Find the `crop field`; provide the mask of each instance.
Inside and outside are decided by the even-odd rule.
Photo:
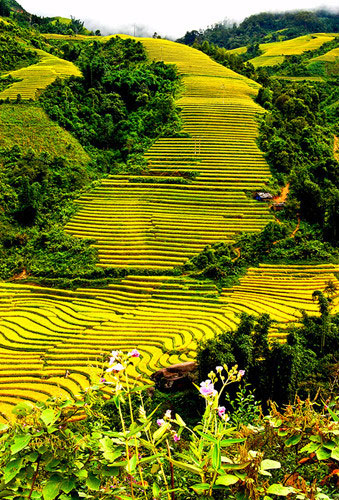
[[[339,267],[330,265],[305,266],[301,265],[293,266],[261,265],[257,268],[249,268],[245,276],[240,279],[240,284],[229,289],[223,290],[220,299],[226,299],[228,310],[237,313],[245,312],[249,314],[267,313],[278,323],[271,329],[271,339],[284,339],[286,329],[291,321],[298,322],[302,310],[313,315],[320,313],[316,302],[312,301],[312,293],[316,290],[324,291],[328,282],[333,281],[338,287],[339,283],[334,273],[338,273]],[[339,296],[334,301],[332,312],[335,313],[339,311]]]
[[[316,50],[321,47],[324,43],[334,40],[337,34],[320,33],[316,33],[298,37],[290,40],[260,44],[259,46],[263,53],[259,56],[249,60],[255,67],[268,66],[274,66],[282,63],[287,55],[299,55],[307,51],[311,51]],[[235,53],[240,54],[245,52],[246,48],[242,47],[236,49],[230,50],[229,53]]]
[[[258,84],[216,63],[203,53],[187,46],[164,40],[140,39],[144,44],[151,59],[176,64],[183,77],[183,91],[177,102],[181,109],[184,126],[183,130],[189,136],[181,138],[159,138],[146,153],[149,168],[148,179],[144,176],[111,176],[92,192],[84,194],[78,201],[79,210],[66,226],[65,230],[76,237],[95,238],[101,266],[161,269],[169,269],[182,264],[191,256],[200,252],[206,244],[222,241],[232,241],[237,233],[244,231],[259,231],[273,218],[266,206],[251,199],[245,194],[261,187],[271,177],[268,166],[256,143],[258,125],[257,118],[263,111],[253,100],[258,90]],[[193,171],[195,179],[184,181]]]
[[[81,76],[80,70],[72,63],[59,58],[42,50],[36,49],[36,52],[40,58],[39,63],[2,75],[6,76],[10,75],[14,78],[20,80],[0,93],[0,99],[5,99],[16,100],[19,94],[23,100],[27,100],[31,99],[34,100],[38,97],[42,90],[52,83],[57,78],[65,78],[71,76]]]
[[[265,312],[270,313],[274,321],[271,331],[271,338],[279,341],[285,336],[288,326],[299,321],[302,309],[315,314],[318,309],[311,296],[315,289],[323,290],[330,279],[339,284],[334,274],[339,268],[331,265],[318,266],[262,266],[250,269],[239,285],[219,293],[214,283],[181,277],[155,276],[130,276],[104,289],[78,289],[74,291],[47,289],[32,285],[0,283],[0,411],[3,418],[10,418],[10,409],[21,399],[36,401],[51,396],[76,397],[79,391],[98,379],[100,372],[101,353],[106,355],[113,349],[127,350],[137,347],[142,354],[141,364],[131,371],[131,376],[143,378],[164,366],[193,359],[197,341],[234,328],[239,321],[239,314],[244,311],[255,314]],[[338,299],[334,307],[339,307]]]
[[[62,128],[55,122],[50,119],[42,109],[30,104],[4,104],[0,106],[0,147],[12,148],[16,144],[24,150],[31,149],[35,152],[48,151],[53,155],[68,158],[79,163],[88,163],[89,157],[77,140],[69,133]]]
[[[337,47],[329,51],[324,54],[314,58],[309,61],[311,62],[318,61],[333,62],[337,61],[339,58],[339,47]]]

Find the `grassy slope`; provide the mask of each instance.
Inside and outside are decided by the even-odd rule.
[[[100,349],[105,352],[117,348],[129,349],[140,344],[143,355],[143,373],[149,373],[162,366],[178,361],[192,359],[195,340],[203,335],[210,336],[233,325],[238,321],[235,315],[242,311],[254,313],[270,312],[276,321],[274,335],[279,338],[288,323],[300,317],[299,307],[302,302],[304,309],[312,312],[317,308],[310,297],[314,288],[323,289],[328,278],[335,280],[333,273],[337,268],[315,270],[314,267],[283,269],[277,265],[253,269],[241,280],[240,285],[226,291],[218,298],[214,285],[193,283],[184,278],[154,277],[129,277],[120,284],[104,290],[82,290],[68,292],[16,285],[3,284],[0,288],[0,305],[2,320],[0,324],[0,411],[8,415],[13,404],[22,399],[45,399],[49,394],[66,396],[76,394],[80,386],[87,387],[89,373],[95,374],[95,362]],[[86,154],[73,138],[47,118],[41,109],[33,105],[6,105],[0,106],[0,145],[10,146],[16,143],[39,151],[48,149],[55,154],[69,155],[86,162]],[[215,81],[226,74],[206,78],[211,85],[199,85],[201,69],[196,75],[186,78],[186,85],[192,94],[207,92],[200,99],[212,100],[210,104],[229,104],[232,98],[239,107],[239,96],[225,97],[225,91]],[[249,81],[238,77],[230,87],[231,94],[243,93]],[[195,105],[196,96],[188,94],[182,103],[187,106]],[[243,99],[252,103],[250,96],[255,89],[249,87]],[[162,57],[165,50],[160,44],[165,42],[158,42],[158,56]],[[70,376],[66,379],[64,375],[66,368],[71,370]],[[188,57],[183,66],[192,64]],[[155,43],[149,40],[149,48]],[[215,91],[220,92],[215,100]]]
[[[84,164],[89,161],[89,157],[82,147],[75,138],[56,123],[49,119],[45,112],[40,108],[34,105],[26,104],[17,105],[9,104],[4,104],[0,106],[0,147],[4,147],[9,148],[18,145],[24,149],[31,148],[35,153],[46,151],[50,153],[54,156],[63,156],[74,162]]]
[[[72,63],[59,58],[48,53],[42,50],[35,50],[41,59],[38,63],[18,70],[7,73],[4,76],[10,75],[14,78],[20,80],[4,91],[0,93],[0,99],[8,99],[12,100],[16,99],[19,93],[23,99],[36,99],[40,92],[53,82],[57,78],[65,78],[71,76],[81,76],[80,70]]]
[[[282,63],[287,55],[299,55],[307,51],[317,50],[319,48],[325,43],[333,40],[339,34],[319,33],[311,34],[284,41],[260,44],[260,48],[263,52],[263,54],[250,60],[250,61],[255,67],[272,66]],[[246,52],[246,47],[241,47],[228,52],[239,54]]]

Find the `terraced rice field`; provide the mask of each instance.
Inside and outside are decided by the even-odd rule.
[[[139,39],[144,43],[150,58],[176,64],[183,77],[183,91],[178,103],[181,109],[185,132],[190,136],[186,138],[159,138],[146,154],[149,166],[149,175],[154,179],[161,177],[161,182],[146,183],[134,176],[113,176],[103,181],[100,187],[85,195],[79,201],[79,211],[66,226],[66,231],[78,237],[90,237],[97,240],[95,246],[99,251],[100,266],[161,269],[170,269],[185,262],[189,257],[200,252],[206,244],[222,241],[232,241],[236,233],[243,231],[260,231],[272,217],[267,207],[249,198],[246,193],[261,187],[270,177],[269,169],[261,152],[256,145],[258,115],[263,111],[253,100],[258,90],[256,83],[216,63],[203,53],[186,46],[165,40]],[[173,179],[187,175],[192,170],[199,175],[188,184],[174,184]]]
[[[266,266],[250,269],[238,286],[225,290],[219,295],[214,283],[200,282],[183,277],[153,276],[130,276],[104,289],[79,289],[73,292],[42,288],[31,285],[0,283],[0,411],[3,418],[9,418],[12,406],[22,399],[37,401],[51,396],[76,397],[80,390],[99,378],[99,364],[100,353],[107,353],[114,348],[127,350],[136,347],[142,352],[141,364],[130,375],[143,378],[159,368],[176,362],[192,360],[197,340],[207,338],[236,326],[241,312],[258,314],[262,312],[270,313],[275,322],[271,331],[272,338],[281,339],[290,324],[299,320],[302,309],[313,313],[317,311],[317,307],[310,297],[315,289],[324,290],[327,281],[331,279],[338,285],[338,281],[333,273],[339,271],[338,266],[292,267]]]
[[[0,107],[0,147],[10,148],[17,145],[24,150],[31,149],[37,153],[47,151],[51,154],[57,156],[62,156],[79,164],[85,164],[89,162],[89,157],[80,144],[74,137],[55,122],[50,119],[42,109],[33,104],[23,103],[19,104],[2,104]]]
[[[285,40],[285,41],[260,44],[260,48],[263,52],[263,54],[250,60],[250,62],[256,67],[277,65],[282,63],[287,55],[299,55],[307,51],[311,51],[316,50],[321,47],[324,43],[331,41],[338,35],[336,34],[320,33],[316,33],[298,37],[290,40]],[[243,53],[247,50],[243,47],[231,50],[230,53]]]
[[[27,100],[31,99],[34,100],[38,97],[42,90],[55,81],[56,78],[64,78],[72,76],[81,76],[80,70],[72,63],[59,58],[42,50],[36,49],[38,56],[40,56],[40,61],[36,64],[2,75],[5,76],[11,75],[13,78],[21,80],[15,83],[11,86],[0,93],[0,99],[6,99],[15,100],[20,93],[22,99]]]

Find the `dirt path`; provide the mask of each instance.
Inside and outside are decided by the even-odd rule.
[[[283,187],[281,192],[280,195],[273,198],[275,203],[282,203],[286,201],[288,193],[289,193],[289,188],[290,184],[288,183]]]
[[[336,136],[334,136],[334,155],[335,159],[339,162],[339,138]]]

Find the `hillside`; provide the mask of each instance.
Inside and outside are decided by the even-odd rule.
[[[246,75],[246,61],[238,65],[243,75],[215,61],[201,50],[163,39],[139,39],[49,33],[43,37],[21,28],[15,45],[5,24],[3,28],[12,56],[12,67],[2,72],[0,141],[3,182],[0,189],[3,227],[0,252],[3,276],[7,279],[0,286],[0,351],[3,366],[0,376],[0,400],[3,419],[11,418],[10,409],[20,399],[36,401],[51,395],[74,396],[100,373],[95,365],[99,355],[115,349],[130,349],[136,345],[144,357],[138,371],[130,374],[144,378],[169,363],[193,361],[198,343],[237,326],[243,314],[269,314],[272,321],[269,331],[270,342],[284,343],[293,325],[302,324],[302,311],[319,318],[318,305],[312,300],[312,292],[338,286],[338,255],[329,242],[335,241],[335,215],[319,197],[310,204],[304,192],[296,193],[299,168],[309,176],[311,198],[318,190],[335,198],[335,169],[333,147],[324,124],[324,115],[314,87],[292,87],[277,78],[294,75],[295,65],[285,70],[290,56],[307,56],[305,65],[336,61],[336,34],[317,33],[259,45],[263,54],[251,59],[250,73]],[[252,193],[270,188],[276,195],[286,182],[291,181],[287,212],[275,213],[268,204],[255,200]],[[321,154],[295,133],[293,145],[284,122],[303,126],[321,150]],[[276,66],[276,77],[263,86],[266,75],[259,72],[267,64]],[[15,380],[12,364],[18,352],[23,356],[19,376]],[[335,106],[335,94],[324,90],[326,109]],[[333,297],[332,314],[338,312],[338,296]],[[297,146],[305,149],[305,158],[294,152]],[[304,206],[312,205],[310,222]],[[317,225],[323,216],[324,235]],[[54,24],[70,24],[61,18]],[[306,172],[304,166],[310,162],[313,167]],[[232,51],[241,55],[247,48]],[[321,168],[327,168],[325,182]],[[224,58],[231,53],[221,49]],[[266,154],[258,147],[259,139]]]
[[[0,391],[3,417],[8,418],[11,408],[18,399],[40,400],[49,395],[73,395],[98,373],[95,364],[99,353],[119,348],[130,349],[136,342],[143,356],[139,371],[130,375],[145,377],[160,367],[180,361],[193,360],[198,341],[237,326],[240,313],[256,314],[269,313],[273,321],[270,331],[271,340],[283,341],[290,326],[301,319],[300,306],[310,314],[317,314],[317,305],[311,300],[314,289],[324,290],[329,282],[337,283],[337,265],[276,264],[250,268],[238,284],[230,288],[184,276],[171,276],[173,269],[195,256],[208,244],[234,242],[240,233],[258,234],[273,217],[267,206],[249,197],[247,193],[261,188],[272,177],[267,164],[256,143],[258,132],[257,118],[265,112],[254,100],[260,85],[214,62],[200,51],[164,40],[140,39],[148,51],[149,57],[176,65],[182,76],[182,90],[176,102],[180,107],[183,125],[181,137],[158,138],[144,155],[149,167],[138,174],[109,175],[90,191],[86,191],[77,201],[78,209],[65,226],[66,232],[79,238],[90,238],[99,256],[98,266],[109,271],[119,268],[128,275],[101,289],[91,285],[71,291],[36,286],[29,283],[34,277],[23,277],[22,283],[2,283],[1,327],[3,368]],[[29,104],[2,104],[4,146],[20,145],[23,149],[27,144],[38,152],[46,150],[73,160],[80,155],[86,164],[86,155],[74,139],[48,120],[39,107]],[[14,352],[20,352],[29,362],[22,363],[20,379],[13,391],[13,373],[11,366]],[[32,115],[36,118],[30,122],[30,134],[25,131],[25,125]],[[32,88],[36,90],[39,79],[31,75]],[[61,35],[49,35],[49,39],[59,40]],[[50,134],[38,132],[48,128]],[[53,75],[53,66],[47,69]]]
[[[275,66],[284,62],[287,56],[300,55],[310,51],[310,52],[315,51],[320,48],[325,44],[335,41],[339,44],[339,35],[328,33],[316,33],[312,34],[306,35],[288,40],[276,42],[260,44],[259,49],[261,52],[260,56],[247,60],[256,67],[267,66]],[[242,54],[247,52],[247,47],[242,47],[229,52],[231,53]],[[307,54],[311,59],[312,55]],[[325,60],[328,60],[325,55]]]

